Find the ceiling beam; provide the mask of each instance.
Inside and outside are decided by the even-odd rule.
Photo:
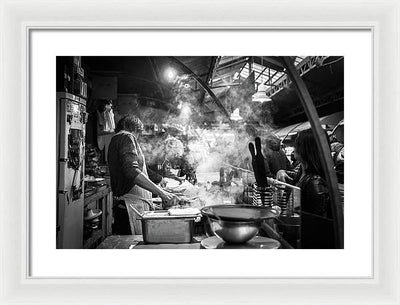
[[[260,65],[265,66],[280,72],[284,71],[284,67],[280,60],[278,58],[269,56],[255,56],[254,58],[254,62]]]
[[[309,56],[305,58],[296,66],[297,71],[298,70],[301,77],[313,69],[318,66],[321,61],[323,62],[327,57],[323,56]],[[267,95],[271,97],[286,87],[288,87],[290,83],[290,78],[285,74],[275,81],[271,87],[267,91]],[[288,59],[292,60],[292,64],[294,65],[294,61],[293,57],[288,57]]]
[[[231,66],[236,65],[242,63],[246,61],[247,63],[248,58],[246,57],[241,57],[234,59],[230,61],[225,62],[221,64],[217,67],[217,71],[220,70],[227,68]]]
[[[206,77],[206,79],[205,83],[210,86],[212,86],[212,81],[214,73],[215,75],[216,67],[217,67],[221,57],[219,56],[213,56],[212,58],[211,56],[211,61],[208,73]],[[206,91],[202,89],[200,99],[200,104],[203,105],[204,103],[205,95]]]
[[[339,102],[343,102],[344,96],[344,89],[345,88],[341,87],[337,89],[337,90],[329,92],[326,94],[322,96],[318,97],[314,97],[313,99],[315,107],[318,109],[323,106],[325,106],[329,104],[333,104]],[[285,121],[289,121],[301,115],[305,114],[304,109],[301,105],[297,107],[296,107],[291,111],[289,115],[285,115]]]
[[[225,108],[207,84],[196,74],[189,68],[179,60],[177,58],[170,56],[172,57],[167,57],[182,69],[181,70],[195,79],[198,83],[211,97],[213,101],[224,115],[227,117],[229,122],[231,122],[229,114]]]
[[[258,78],[262,75],[263,75],[263,74],[267,68],[268,67],[264,67],[264,68],[258,75],[255,80],[256,82]]]

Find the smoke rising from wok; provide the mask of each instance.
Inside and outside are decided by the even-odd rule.
[[[251,170],[250,162],[250,154],[248,150],[248,143],[258,136],[265,140],[271,133],[272,118],[270,105],[255,104],[251,100],[251,90],[240,86],[231,88],[221,97],[221,101],[230,114],[237,107],[243,120],[229,125],[226,120],[219,112],[215,117],[217,122],[210,125],[209,118],[205,113],[207,108],[199,100],[199,91],[194,90],[193,80],[188,76],[177,77],[173,91],[172,103],[176,108],[176,113],[170,112],[163,120],[167,133],[181,140],[185,147],[185,156],[190,165],[195,168],[198,173],[218,172],[220,168],[229,164],[246,169]],[[147,139],[143,145],[146,158],[150,163],[161,156],[165,155],[165,147],[161,142],[166,141],[166,136],[160,136],[152,139]]]

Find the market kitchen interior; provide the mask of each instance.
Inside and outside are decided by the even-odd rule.
[[[344,160],[344,58],[340,56],[199,56],[195,57],[97,56],[58,57],[56,70],[57,96],[57,248],[94,249],[170,249],[228,249],[343,248]],[[130,203],[120,194],[116,195],[109,166],[110,143],[118,134],[118,123],[128,115],[136,116],[144,126],[134,143],[144,157],[147,177],[153,178],[158,191],[153,193],[145,209],[135,207],[135,200]],[[316,160],[308,162],[299,156],[302,135],[307,138],[307,129],[312,136],[305,145],[308,155],[317,154]],[[320,183],[315,195],[303,180],[309,175],[311,180]],[[311,162],[318,164],[323,171],[310,174]],[[314,206],[314,200],[324,201],[324,208]],[[301,179],[296,183],[285,173],[296,175]],[[310,118],[310,108],[316,110],[317,119]],[[125,218],[127,231],[121,230],[120,223]],[[323,131],[324,136],[319,136],[315,124]],[[141,225],[134,230],[132,223],[136,221]],[[321,148],[329,149],[329,159]]]

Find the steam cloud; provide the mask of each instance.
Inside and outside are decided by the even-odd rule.
[[[184,142],[187,148],[186,160],[195,168],[197,173],[218,173],[221,167],[227,167],[228,164],[252,171],[250,160],[251,156],[248,150],[248,143],[258,136],[264,139],[270,136],[272,123],[271,106],[252,103],[251,99],[252,89],[240,87],[232,87],[221,97],[221,101],[230,114],[238,107],[243,121],[235,122],[230,126],[225,118],[219,113],[216,118],[219,123],[212,126],[203,124],[208,120],[204,114],[204,106],[198,103],[199,92],[193,90],[193,80],[189,76],[177,77],[173,91],[173,104],[178,109],[177,113],[169,113],[163,121],[169,132],[174,136],[180,137],[183,133],[185,137]],[[165,152],[165,146],[160,144],[160,140],[164,142],[166,138],[160,138],[149,139],[142,145],[146,158],[150,163]],[[262,145],[265,146],[265,140]]]

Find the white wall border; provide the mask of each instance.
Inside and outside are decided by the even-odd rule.
[[[399,25],[400,9],[398,1],[367,2],[363,1],[332,1],[328,3],[291,1],[280,2],[234,1],[200,1],[188,3],[183,1],[114,1],[110,3],[103,1],[1,1],[1,103],[2,107],[0,123],[3,131],[1,138],[1,204],[0,208],[2,245],[1,250],[1,301],[5,304],[20,302],[26,304],[85,304],[96,303],[177,304],[181,303],[202,304],[218,303],[249,304],[267,303],[284,304],[295,302],[299,304],[400,304],[399,256],[400,215],[397,194],[399,183],[395,175],[399,170],[400,152],[396,132],[400,128],[399,85]],[[112,279],[31,279],[27,277],[26,239],[29,233],[25,225],[29,215],[25,208],[29,194],[27,173],[29,143],[27,143],[29,132],[27,93],[27,43],[26,39],[28,30],[36,27],[95,28],[200,28],[303,28],[307,29],[348,28],[371,28],[374,32],[374,172],[376,176],[374,180],[374,279],[325,280],[321,279],[234,279],[175,279],[124,280]]]

